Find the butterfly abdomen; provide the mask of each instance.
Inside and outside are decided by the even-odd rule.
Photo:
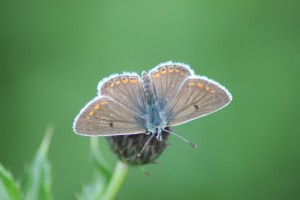
[[[153,90],[151,83],[151,81],[147,72],[144,71],[142,74],[142,79],[143,87],[146,98],[147,104],[150,105],[154,104],[155,102]]]

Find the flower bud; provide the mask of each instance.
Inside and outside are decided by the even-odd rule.
[[[161,154],[167,146],[167,140],[170,133],[162,130],[162,140],[160,141],[154,136],[151,140],[150,137],[154,135],[150,134],[146,134],[144,133],[128,135],[123,135],[107,137],[109,143],[112,149],[122,161],[127,163],[131,165],[142,165],[154,162]],[[170,132],[170,128],[167,127],[166,130]],[[149,142],[146,146],[146,143],[150,138]]]

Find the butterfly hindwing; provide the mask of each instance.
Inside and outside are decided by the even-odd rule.
[[[226,106],[232,99],[231,95],[227,89],[216,82],[205,77],[201,76],[192,76],[186,79],[176,96],[170,104],[170,108],[164,113],[169,122],[169,126],[175,126],[189,121],[209,114],[217,111]]]
[[[179,63],[174,63],[168,62],[170,63],[165,63],[161,64],[153,69],[149,72],[150,77],[153,87],[155,95],[157,99],[157,103],[160,111],[166,110],[168,108],[169,104],[175,97],[179,90],[181,85],[185,81],[187,77],[193,75],[193,71],[191,70],[189,66]]]
[[[76,133],[83,135],[105,136],[120,135],[124,135],[135,134],[145,132],[144,124],[143,119],[136,115],[133,111],[129,110],[121,105],[110,99],[110,98],[99,96],[87,104],[80,112],[74,121],[73,128]]]

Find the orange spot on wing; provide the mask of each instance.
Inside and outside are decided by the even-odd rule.
[[[109,91],[110,91],[110,87],[106,87],[106,90]]]
[[[189,86],[194,86],[195,84],[195,82],[191,82],[190,81]]]
[[[203,83],[198,83],[197,86],[198,88],[202,88],[203,87]]]
[[[155,72],[152,77],[154,78],[158,78],[160,76],[159,72]]]
[[[162,67],[160,71],[160,73],[164,75],[165,73],[166,75],[167,69],[164,67]]]
[[[101,107],[99,105],[95,105],[94,108],[96,110],[97,110]]]
[[[128,81],[129,80],[125,77],[124,78],[123,76],[122,81],[125,85]]]
[[[210,88],[207,86],[205,88],[206,91],[209,91]]]
[[[116,84],[120,84],[120,80],[119,79],[115,79],[114,81]]]
[[[169,68],[168,66],[168,71],[171,73],[175,72],[174,71],[174,67],[170,66]]]
[[[131,83],[137,83],[137,78],[135,77],[131,77],[130,80]]]
[[[94,113],[94,111],[91,111],[89,114],[91,117]]]
[[[108,104],[107,103],[106,101],[103,101],[99,104],[104,105]]]
[[[177,68],[175,68],[175,72],[178,73],[179,73],[179,69]]]

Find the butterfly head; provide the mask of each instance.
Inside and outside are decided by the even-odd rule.
[[[164,131],[167,127],[167,124],[165,120],[161,120],[160,123],[149,123],[148,121],[147,126],[147,133],[152,135],[152,133],[156,137],[158,141],[162,141],[162,135]]]

